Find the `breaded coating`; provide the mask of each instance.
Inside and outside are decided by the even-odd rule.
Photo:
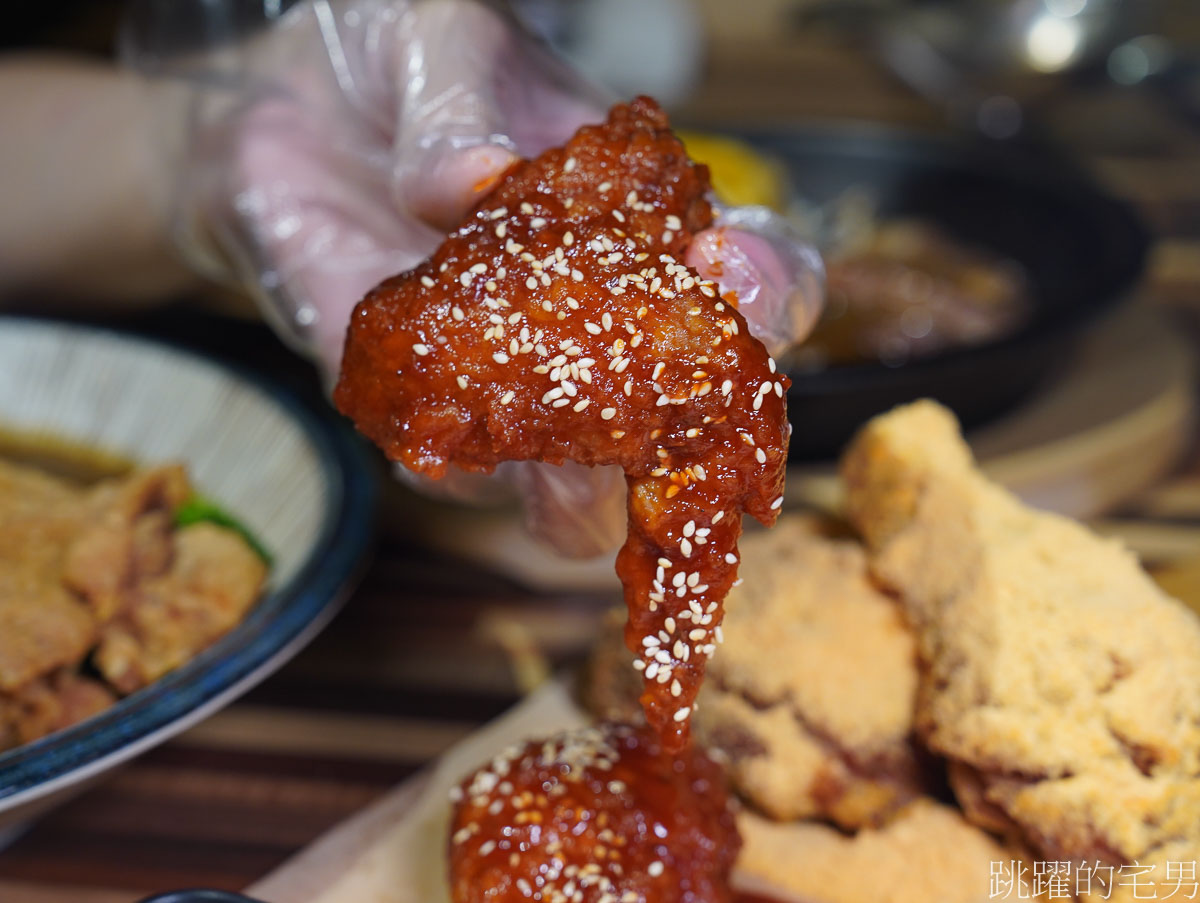
[[[857,541],[822,537],[814,520],[790,515],[773,528],[742,539],[744,584],[733,590],[726,601],[725,642],[714,658],[695,718],[699,739],[727,754],[735,786],[761,811],[777,819],[823,817],[849,828],[878,823],[922,790],[921,768],[912,738],[917,682],[915,644],[895,601],[877,590],[868,577],[864,552]]]
[[[952,777],[967,814],[982,824],[1017,830],[1041,859],[1156,866],[1137,889],[1123,883],[1109,889],[1113,901],[1147,894],[1145,881],[1166,879],[1166,863],[1200,860],[1200,619],[1157,587],[1122,544],[1098,537],[1072,520],[1031,509],[979,473],[950,413],[930,402],[920,402],[875,419],[858,435],[842,461],[849,515],[870,544],[872,571],[901,596],[917,633],[924,668],[918,707],[918,730],[930,749],[954,762]]]
[[[955,810],[924,798],[910,804],[883,828],[867,828],[848,836],[826,825],[809,822],[778,823],[746,811],[737,822],[744,843],[735,872],[735,885],[771,898],[807,903],[985,903],[991,899],[990,876],[993,863],[1006,864],[1019,857],[971,824]]]
[[[514,166],[427,262],[378,286],[360,303],[352,315],[335,402],[390,458],[437,478],[451,466],[486,472],[505,460],[529,460],[622,466],[629,485],[629,534],[617,562],[631,616],[626,639],[646,679],[642,702],[669,751],[686,744],[690,712],[721,618],[720,602],[737,575],[737,545],[743,511],[771,524],[781,504],[789,429],[783,400],[788,383],[733,305],[681,261],[693,233],[711,224],[707,169],[690,162],[661,109],[646,97],[614,108],[604,124],[582,128],[566,145]]]

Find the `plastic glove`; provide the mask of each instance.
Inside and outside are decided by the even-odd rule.
[[[465,0],[308,0],[275,17],[260,14],[256,33],[241,34],[245,5],[233,0],[137,0],[124,33],[124,57],[145,72],[182,77],[192,86],[176,146],[181,147],[174,207],[175,234],[188,259],[211,274],[240,281],[258,296],[269,319],[295,347],[314,356],[330,379],[336,375],[350,312],[364,293],[382,279],[416,265],[436,248],[447,230],[479,200],[512,162],[563,142],[583,124],[603,120],[610,100],[561,64],[496,8]],[[723,211],[720,225],[696,237],[687,262],[738,296],[753,332],[777,352],[807,335],[821,307],[820,262],[814,251],[792,238],[774,214],[756,209]],[[624,535],[623,480],[605,471],[522,462],[500,467],[492,477],[457,473],[436,484],[404,472],[421,490],[464,500],[496,497],[497,482],[513,488],[525,504],[530,529],[568,555],[598,554],[615,546]],[[182,31],[195,32],[215,36],[212,46],[180,47]]]

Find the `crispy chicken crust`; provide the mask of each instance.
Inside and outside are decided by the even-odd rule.
[[[916,727],[931,750],[951,760],[950,780],[969,819],[989,829],[1016,832],[1043,859],[1147,868],[1137,889],[1127,881],[1094,890],[1096,898],[1123,900],[1170,894],[1170,864],[1200,860],[1200,622],[1190,610],[1162,593],[1125,548],[1063,517],[1031,509],[979,473],[949,411],[924,401],[874,419],[858,436],[842,460],[848,512],[868,542],[875,576],[900,594],[917,634],[924,667]]]

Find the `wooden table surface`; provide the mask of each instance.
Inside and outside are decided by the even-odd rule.
[[[370,570],[337,618],[309,647],[262,685],[213,718],[122,768],[98,786],[37,822],[0,853],[0,903],[130,903],[151,892],[189,886],[241,888],[429,762],[451,744],[511,705],[520,693],[513,648],[534,644],[556,668],[580,659],[600,614],[616,600],[608,593],[534,593],[497,576],[412,546],[383,530]],[[1151,265],[1149,301],[1171,307],[1195,334],[1200,308],[1200,158],[1189,136],[1169,135],[1152,154],[1141,148],[1103,146],[1088,159],[1116,191],[1133,199],[1161,236]],[[751,39],[716,55],[709,68],[705,110],[716,118],[746,112],[744,92],[731,92],[731,77],[769,88],[800,73],[816,81],[834,71],[844,92],[811,91],[807,108],[792,92],[775,91],[773,102],[754,90],[751,114],[762,118],[836,112],[928,120],[936,118],[863,62],[831,49],[756,51]],[[1200,452],[1193,452],[1171,482],[1169,498],[1161,493],[1125,513],[1200,529]]]

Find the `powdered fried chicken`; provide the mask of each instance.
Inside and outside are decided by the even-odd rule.
[[[736,547],[743,511],[771,524],[780,504],[786,457],[787,427],[783,397],[787,384],[732,304],[681,262],[692,233],[711,224],[706,167],[691,164],[654,101],[645,98],[614,108],[605,124],[582,129],[563,147],[516,165],[427,262],[376,287],[356,308],[350,325],[335,402],[392,459],[437,478],[449,467],[487,471],[506,459],[621,465],[629,483],[629,535],[617,562],[631,616],[626,636],[645,678],[644,707],[669,751],[685,744],[691,705],[717,638],[721,601],[736,577]]]
[[[1018,831],[1041,859],[1149,867],[1136,888],[1126,882],[1096,890],[1096,898],[1118,900],[1171,896],[1168,864],[1200,861],[1200,619],[1156,587],[1127,550],[1060,516],[1034,511],[979,474],[949,412],[925,401],[871,421],[842,461],[850,514],[869,543],[873,573],[903,596],[926,668],[918,708],[917,728],[932,750],[951,759],[951,780],[969,818],[987,827]]]

